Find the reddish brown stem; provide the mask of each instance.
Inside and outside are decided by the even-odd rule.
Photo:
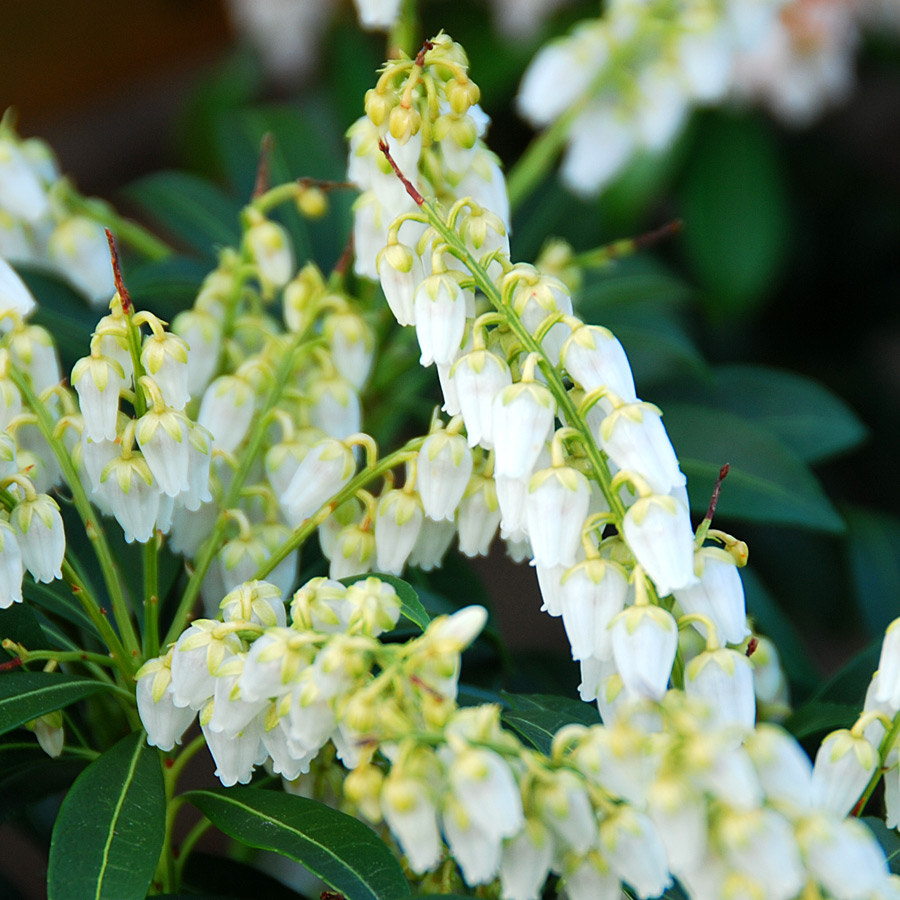
[[[675,219],[652,231],[648,232],[633,239],[633,244],[635,249],[644,249],[679,233],[683,230],[684,224],[683,219]]]
[[[0,672],[14,670],[22,665],[22,660],[20,657],[16,657],[0,664]]]
[[[402,172],[393,158],[385,140],[380,139],[378,145],[394,172],[401,181],[409,195],[419,207],[424,204],[424,198]]]
[[[114,238],[109,228],[104,228],[110,250],[111,261],[117,292],[118,292],[122,303],[123,312],[127,314],[131,313],[133,308],[130,296],[124,284],[118,253]]]
[[[424,68],[424,55],[435,46],[432,40],[425,40],[414,61],[416,66],[420,68]]]
[[[706,520],[711,522],[713,518],[719,501],[722,483],[729,473],[730,468],[730,464],[726,463],[721,468],[717,479],[714,486],[709,505],[705,518]]]

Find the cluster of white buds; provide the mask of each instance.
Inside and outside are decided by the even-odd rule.
[[[52,338],[43,327],[29,323],[27,318],[38,306],[22,279],[0,258],[0,432],[0,489],[4,508],[0,515],[0,610],[22,600],[22,576],[27,570],[36,581],[47,583],[62,577],[61,568],[65,552],[64,527],[57,502],[46,493],[60,482],[60,473],[44,437],[22,394],[22,387],[42,399],[47,417],[57,421],[74,406],[61,385],[60,366]]]
[[[95,305],[105,305],[115,288],[109,261],[108,247],[103,226],[90,217],[72,211],[67,195],[71,189],[61,175],[53,152],[46,143],[36,138],[22,140],[15,132],[12,115],[7,113],[0,122],[0,258],[22,263],[38,264],[56,272]]]
[[[377,637],[396,626],[402,604],[393,587],[374,576],[349,586],[322,577],[307,582],[291,596],[288,622],[282,591],[270,582],[252,581],[239,585],[221,600],[222,620],[196,619],[164,656],[148,661],[137,674],[139,711],[151,744],[170,751],[199,712],[201,727],[217,766],[216,773],[224,785],[249,782],[254,768],[269,759],[273,770],[289,782],[295,781],[330,740],[347,769],[369,759],[377,746],[371,735],[384,727],[430,728],[442,723],[442,710],[455,700],[460,653],[480,632],[487,614],[477,606],[434,620],[421,637],[403,644],[382,644]]]
[[[488,231],[473,229],[472,241],[480,249],[487,233],[489,241],[504,243],[509,227],[509,206],[503,177],[496,158],[481,141],[489,121],[477,102],[481,92],[468,75],[466,55],[460,46],[442,33],[426,44],[415,60],[397,59],[387,61],[375,87],[366,93],[366,113],[349,129],[350,151],[347,177],[364,191],[355,205],[354,234],[357,273],[375,279],[381,276],[397,285],[390,290],[389,301],[397,316],[410,322],[415,313],[413,296],[405,297],[404,283],[432,274],[428,293],[435,305],[449,293],[454,299],[461,292],[439,263],[433,269],[424,245],[413,251],[423,230],[412,222],[402,228],[403,243],[383,255],[378,254],[387,241],[388,229],[398,216],[416,207],[379,148],[380,142],[386,142],[401,173],[425,196],[444,202],[466,195],[489,211]]]
[[[678,649],[679,614],[707,639],[707,648],[685,646],[680,657],[700,655],[690,663],[688,689],[716,706],[724,720],[737,719],[752,729],[755,707],[752,665],[735,647],[748,637],[743,587],[736,567],[746,561],[746,547],[728,535],[707,529],[696,539],[690,518],[684,477],[657,408],[638,398],[625,350],[608,329],[586,324],[576,317],[567,286],[531,265],[510,263],[503,223],[477,203],[463,197],[451,206],[441,227],[422,212],[402,212],[388,229],[388,245],[378,254],[383,291],[399,323],[415,325],[423,365],[437,365],[447,413],[455,417],[449,431],[428,437],[429,458],[437,458],[438,441],[456,444],[455,457],[447,450],[443,477],[455,503],[460,549],[469,555],[486,554],[498,526],[514,558],[529,557],[537,573],[546,611],[562,618],[583,674],[582,697],[597,700],[605,716],[610,714],[611,696],[659,699],[667,689]],[[419,250],[429,247],[430,276],[398,235],[410,223],[420,228]],[[434,522],[453,517],[452,508],[429,500],[423,509]],[[408,548],[424,518],[409,495]],[[398,164],[393,180],[412,204],[417,191]],[[470,448],[479,448],[477,467],[461,452],[460,419]],[[475,290],[490,298],[496,310],[476,316]],[[356,532],[343,554],[347,557],[364,550]],[[384,155],[388,165],[397,164],[388,141]],[[617,532],[600,540],[604,528],[611,523]],[[464,467],[470,481],[460,492]],[[427,476],[422,502],[431,490]],[[378,551],[379,568],[388,560]]]

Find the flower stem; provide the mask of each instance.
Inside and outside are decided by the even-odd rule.
[[[143,651],[145,660],[157,655],[159,651],[159,599],[158,576],[158,545],[156,532],[144,546],[143,558],[144,574],[144,591],[143,595],[144,617]]]
[[[35,394],[28,380],[18,368],[11,365],[8,373],[37,419],[39,430],[56,457],[69,486],[74,504],[81,518],[98,560],[110,598],[114,617],[128,654],[121,662],[128,668],[122,671],[130,678],[140,663],[140,646],[130,614],[117,568],[103,529],[96,520],[96,516],[65,445],[54,433],[54,424],[47,410]],[[97,608],[97,615],[102,617],[102,612]],[[108,647],[112,650],[114,645],[107,642]]]
[[[885,762],[900,733],[900,711],[893,716],[891,727],[884,736],[879,746],[879,754],[880,764],[871,777],[859,800],[853,810],[853,815],[859,815],[865,807],[868,801],[885,772]]]

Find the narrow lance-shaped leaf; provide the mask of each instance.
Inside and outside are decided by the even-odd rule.
[[[215,826],[233,838],[249,846],[277,852],[301,863],[336,891],[353,900],[401,900],[411,892],[398,860],[372,829],[358,820],[315,801],[292,795],[246,787],[188,792],[186,798],[203,812]]]
[[[166,805],[164,781],[158,752],[146,744],[142,731],[127,736],[96,760],[78,777],[65,798],[53,830],[48,869],[48,900],[143,900],[150,885],[164,842]]]
[[[40,672],[27,672],[12,674],[0,673],[0,735],[5,733],[49,712],[66,707],[88,696],[108,688],[106,684],[82,677]]]

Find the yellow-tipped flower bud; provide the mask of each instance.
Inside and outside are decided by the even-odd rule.
[[[298,195],[297,200],[297,207],[300,214],[306,218],[314,220],[322,218],[328,212],[329,204],[328,199],[324,191],[320,188],[312,186],[303,188]]]

